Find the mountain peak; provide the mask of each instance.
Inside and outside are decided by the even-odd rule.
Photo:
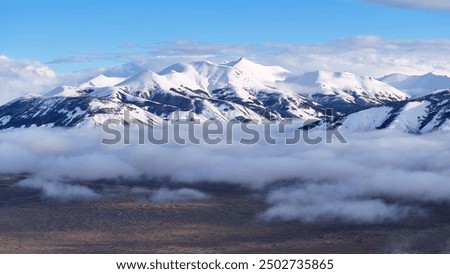
[[[285,80],[290,73],[288,70],[279,66],[268,66],[256,63],[250,60],[243,57],[241,57],[234,61],[228,62],[223,64],[223,65],[231,67],[247,73],[257,79],[261,82],[269,85],[275,83],[273,82],[281,81]]]
[[[224,63],[223,65],[224,65],[228,66],[233,67],[238,64],[244,64],[246,63],[257,64],[253,62],[248,59],[244,58],[245,57],[241,57],[233,61],[229,61]]]
[[[345,81],[349,81],[354,82],[356,78],[364,76],[358,76],[352,73],[343,71],[341,72],[335,72],[323,70],[316,70],[318,71],[307,72],[300,76],[296,78],[296,82],[306,85],[311,85],[331,83],[336,83],[336,81],[343,82],[339,84],[344,84]]]
[[[82,95],[82,92],[81,92],[79,87],[67,86],[59,86],[48,92],[43,95],[49,97],[53,96],[72,97],[77,97]]]
[[[113,86],[125,80],[127,78],[119,77],[110,77],[104,75],[104,74],[100,74],[95,77],[82,83],[78,86],[79,88],[84,89],[96,87],[104,87]]]
[[[171,85],[167,79],[151,70],[146,70],[125,80],[117,84],[116,86],[128,86],[134,89],[148,89],[148,88],[152,89],[158,86],[164,89],[170,89]]]
[[[172,65],[171,65],[168,67],[167,67],[158,73],[161,75],[164,75],[174,73],[182,73],[187,71],[193,69],[191,64],[183,63],[177,63]]]
[[[229,61],[222,64],[223,65],[231,67],[240,68],[250,68],[260,67],[277,68],[287,71],[279,66],[268,66],[260,64],[243,57],[241,57],[233,61]]]

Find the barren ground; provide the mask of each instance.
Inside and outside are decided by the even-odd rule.
[[[209,187],[202,190],[210,194],[211,198],[200,201],[168,202],[158,203],[126,195],[92,201],[78,201],[64,202],[45,199],[38,190],[15,187],[14,183],[20,178],[2,176],[0,180],[0,253],[377,253],[408,252],[431,253],[450,252],[450,209],[448,205],[428,207],[430,216],[391,224],[359,225],[337,222],[306,224],[298,222],[266,222],[257,217],[267,207],[262,198],[239,189],[223,187],[220,189]]]

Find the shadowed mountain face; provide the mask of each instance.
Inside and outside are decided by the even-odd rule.
[[[366,76],[360,76],[346,72],[330,72],[320,71],[296,75],[278,66],[263,66],[242,58],[235,61],[221,64],[206,62],[173,65],[159,72],[145,71],[127,78],[111,77],[100,75],[75,87],[67,86],[58,87],[44,95],[31,95],[19,98],[0,107],[0,129],[26,127],[95,127],[112,118],[122,120],[127,110],[130,118],[149,125],[159,124],[164,120],[175,116],[175,111],[182,116],[194,117],[200,121],[215,120],[223,122],[232,121],[244,122],[251,121],[295,119],[304,120],[320,120],[325,118],[326,108],[332,108],[339,117],[348,116],[350,122],[344,125],[349,128],[364,129],[366,124],[370,124],[367,129],[382,128],[395,125],[394,121],[399,117],[403,120],[401,113],[422,104],[426,113],[419,117],[407,116],[404,129],[411,132],[428,132],[447,125],[448,92],[435,93],[411,100],[409,95],[385,83]],[[385,118],[370,123],[367,120],[372,112],[377,113],[379,109],[385,110],[390,109]],[[410,124],[421,124],[412,128]]]
[[[388,104],[384,106],[371,108],[349,115],[342,126],[347,129],[359,131],[365,131],[377,129],[392,128],[398,128],[408,132],[416,134],[421,133],[427,133],[439,129],[448,128],[450,125],[450,89],[444,91],[436,92],[422,97]]]

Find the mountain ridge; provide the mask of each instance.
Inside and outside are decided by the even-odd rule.
[[[384,82],[371,77],[358,75],[348,72],[315,71],[297,75],[279,66],[265,66],[241,57],[237,60],[218,64],[207,61],[174,64],[158,72],[146,70],[129,77],[109,77],[101,74],[76,86],[60,86],[42,95],[24,96],[0,106],[0,129],[31,126],[68,127],[100,126],[105,120],[112,118],[122,119],[125,110],[129,110],[132,118],[150,125],[158,124],[171,117],[177,111],[184,115],[190,114],[202,121],[211,120],[225,121],[235,120],[241,122],[252,121],[295,119],[320,121],[328,116],[326,109],[331,107],[339,118],[347,116],[352,120],[358,112],[408,102],[413,99],[410,95]],[[351,127],[347,122],[346,126]]]

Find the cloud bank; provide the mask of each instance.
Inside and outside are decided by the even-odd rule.
[[[211,145],[179,145],[172,143],[165,145],[100,145],[101,132],[94,130],[70,129],[38,129],[3,130],[0,134],[0,174],[12,174],[27,173],[32,176],[18,185],[40,189],[46,197],[66,199],[95,198],[104,194],[91,188],[97,180],[107,180],[111,186],[119,186],[124,182],[140,181],[141,190],[135,188],[131,192],[144,191],[145,196],[154,201],[164,201],[202,199],[206,197],[198,183],[220,184],[227,183],[239,185],[265,197],[269,209],[260,215],[267,220],[296,220],[304,222],[335,220],[363,223],[369,223],[400,220],[407,217],[423,216],[422,203],[450,203],[450,144],[448,140],[450,132],[443,131],[421,136],[411,135],[393,130],[364,133],[343,132],[350,144],[284,145],[270,145],[263,142],[253,145],[227,144]],[[188,188],[177,189],[173,182],[185,184]]]
[[[0,104],[6,103],[6,102],[29,93],[39,93],[47,90],[58,83],[57,74],[49,67],[37,61],[19,60],[15,60],[0,54]]]
[[[439,10],[450,11],[450,2],[446,1],[438,0],[364,0],[364,1],[373,3],[386,5],[389,6],[400,7],[415,8],[424,9]]]

